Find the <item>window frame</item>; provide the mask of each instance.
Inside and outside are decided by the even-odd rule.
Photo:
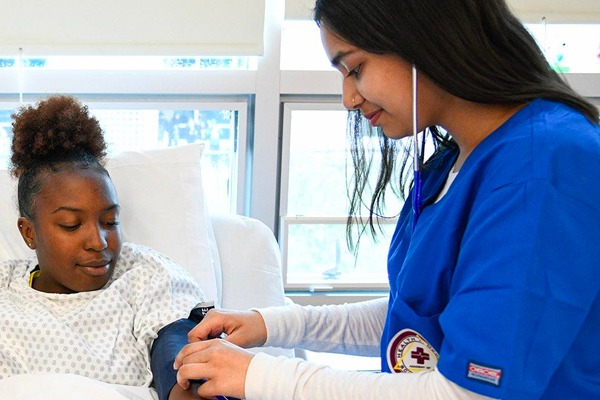
[[[282,147],[281,151],[279,213],[278,240],[282,256],[282,272],[284,283],[284,289],[289,293],[337,293],[360,292],[364,294],[388,292],[389,283],[343,283],[333,282],[326,284],[303,284],[289,283],[287,278],[288,274],[288,257],[289,229],[291,225],[300,224],[321,224],[346,225],[347,217],[343,216],[288,215],[288,203],[289,179],[291,150],[290,146],[291,138],[292,113],[297,110],[319,110],[346,111],[338,96],[315,98],[311,97],[301,98],[290,98],[282,102]],[[379,223],[389,225],[396,225],[397,219],[378,219]],[[347,212],[347,210],[340,210],[340,214]]]
[[[343,109],[341,102],[341,75],[336,71],[306,71],[282,70],[280,78],[281,130],[281,146],[279,214],[279,220],[276,230],[282,255],[282,264],[285,290],[288,297],[298,304],[339,304],[364,300],[385,296],[389,290],[382,288],[376,288],[365,285],[361,287],[354,285],[341,286],[332,285],[328,286],[302,287],[287,284],[287,240],[285,236],[291,220],[284,217],[286,209],[282,207],[286,202],[289,168],[289,136],[290,124],[289,119],[290,107],[295,104],[304,109],[312,109],[316,106],[322,105],[326,109]],[[562,73],[563,78],[579,93],[587,98],[600,109],[600,74],[594,73]]]
[[[251,154],[252,148],[254,95],[257,71],[251,70],[146,70],[62,70],[26,68],[0,68],[0,109],[16,109],[22,104],[32,103],[55,93],[70,94],[75,96],[92,109],[194,109],[218,110],[230,109],[238,112],[238,134],[231,174],[231,187],[235,194],[231,199],[230,210],[235,213],[247,215],[252,190],[248,176],[252,173]]]

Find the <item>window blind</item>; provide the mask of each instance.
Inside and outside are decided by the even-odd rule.
[[[544,21],[550,24],[573,23],[600,23],[600,0],[507,0],[511,8],[522,21],[528,23],[540,23]]]
[[[600,0],[507,0],[508,4],[518,17],[527,23],[541,23],[544,17],[547,23],[600,23]],[[315,4],[315,0],[286,0],[285,18],[289,20],[298,19],[310,19],[312,15],[311,11]]]
[[[263,39],[265,7],[265,0],[105,0],[101,1],[87,0],[0,0],[3,17],[0,26],[0,54],[16,55],[21,47],[26,55],[184,55],[231,56],[261,55],[263,51]]]

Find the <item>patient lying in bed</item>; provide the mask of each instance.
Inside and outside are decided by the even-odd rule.
[[[102,163],[106,147],[98,122],[88,115],[87,108],[71,97],[54,96],[34,106],[23,107],[17,114],[13,125],[12,172],[19,179],[18,202],[20,218],[16,221],[23,240],[36,254],[30,260],[9,260],[0,264],[0,393],[17,393],[12,385],[23,383],[29,373],[36,383],[27,389],[39,392],[47,399],[50,394],[41,382],[64,392],[63,399],[91,383],[93,388],[103,387],[118,396],[134,399],[146,394],[151,398],[158,394],[147,388],[154,384],[161,399],[192,397],[175,384],[173,366],[153,365],[150,358],[151,350],[162,363],[174,358],[178,349],[160,347],[155,352],[152,348],[163,335],[179,335],[185,342],[185,327],[177,322],[185,321],[194,307],[205,299],[195,280],[181,267],[168,258],[149,248],[122,242],[119,221],[119,203],[112,181]],[[59,376],[70,384],[50,385]]]
[[[37,259],[6,261],[0,267],[0,379],[19,374],[45,372],[78,374],[110,383],[138,386],[149,386],[154,378],[150,369],[149,350],[160,329],[171,322],[187,317],[196,304],[203,300],[200,290],[186,271],[168,259],[148,248],[125,243],[108,281],[101,289],[74,293],[50,293],[29,287],[36,273]]]

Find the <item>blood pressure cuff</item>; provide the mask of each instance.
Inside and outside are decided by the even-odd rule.
[[[215,306],[211,303],[200,303],[191,312],[188,318],[175,321],[159,330],[157,337],[154,341],[150,352],[151,370],[153,374],[154,386],[158,394],[159,400],[167,400],[171,390],[177,382],[176,377],[178,372],[172,368],[176,356],[183,347],[188,344],[188,333],[193,328],[202,320],[208,311]]]

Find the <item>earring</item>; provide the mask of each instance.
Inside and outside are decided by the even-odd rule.
[[[353,110],[356,106],[355,105],[355,97],[353,96],[351,100]]]
[[[31,249],[32,245],[32,242],[28,242],[28,245]]]

